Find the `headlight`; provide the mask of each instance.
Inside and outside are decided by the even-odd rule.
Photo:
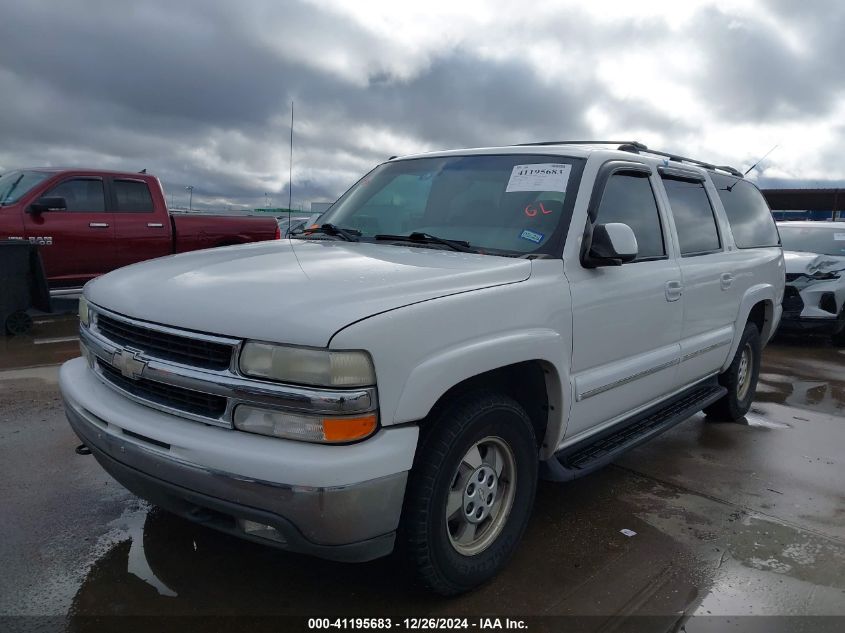
[[[328,417],[267,409],[245,405],[238,405],[234,412],[234,427],[239,430],[269,436],[295,440],[326,443],[339,443],[357,441],[370,435],[377,429],[377,416],[374,412],[357,416],[337,417]]]
[[[368,354],[362,351],[336,351],[285,346],[256,342],[247,342],[241,351],[239,363],[241,372],[246,375],[283,382],[329,387],[352,387],[375,385],[375,374],[372,362]]]
[[[89,306],[87,301],[84,297],[80,297],[78,302],[79,310],[79,318],[81,323],[87,327],[90,322]]]

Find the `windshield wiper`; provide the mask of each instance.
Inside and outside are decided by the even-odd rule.
[[[3,196],[3,198],[0,202],[0,206],[5,206],[7,200],[9,200],[13,191],[17,188],[18,184],[20,183],[24,176],[22,173],[14,182],[8,190]]]
[[[374,236],[376,240],[387,241],[406,241],[424,243],[431,243],[444,245],[456,251],[471,253],[477,253],[477,251],[471,247],[468,242],[460,240],[453,240],[441,238],[424,232],[413,232],[408,235],[401,235],[379,234]]]
[[[357,242],[362,232],[355,229],[342,228],[330,223],[327,223],[315,228],[311,228],[291,234],[292,236],[305,235],[309,235],[315,233],[321,233],[333,236],[337,236],[346,241]]]

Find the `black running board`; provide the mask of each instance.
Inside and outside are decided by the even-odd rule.
[[[552,481],[568,481],[588,474],[608,464],[628,450],[643,443],[678,424],[726,395],[727,391],[714,377],[687,390],[670,399],[618,423],[607,429],[559,451],[550,459],[541,463],[541,478]]]

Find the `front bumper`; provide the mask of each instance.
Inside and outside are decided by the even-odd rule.
[[[839,316],[831,315],[828,317],[804,317],[796,315],[788,315],[784,314],[780,324],[780,331],[786,333],[797,333],[802,332],[823,335],[835,335],[845,329],[845,310]]]
[[[101,464],[117,480],[135,494],[184,517],[251,540],[333,560],[364,561],[388,554],[392,550],[401,510],[408,470],[412,463],[418,432],[416,427],[384,429],[366,441],[347,446],[326,446],[269,438],[193,422],[134,403],[100,382],[82,359],[74,359],[61,368],[60,385],[71,426]],[[256,530],[256,524],[273,528],[267,531]]]

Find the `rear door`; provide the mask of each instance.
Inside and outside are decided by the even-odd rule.
[[[172,250],[171,226],[169,216],[163,206],[156,204],[153,193],[146,178],[115,177],[111,179],[111,207],[115,213],[116,237],[119,245],[115,267],[119,267],[171,254]]]
[[[639,255],[635,261],[621,265],[588,269],[577,263],[566,268],[573,306],[573,349],[572,368],[575,390],[567,437],[572,438],[601,424],[624,416],[672,391],[675,384],[683,308],[679,290],[681,277],[671,241],[665,211],[659,207],[655,191],[655,178],[649,166],[635,164],[629,168],[615,167],[610,175],[599,173],[590,207],[598,206],[596,223],[622,222],[629,225],[637,236]]]
[[[49,211],[38,214],[24,213],[24,222],[26,237],[38,244],[50,285],[70,287],[81,285],[90,279],[114,268],[115,255],[113,215],[106,210],[104,181],[100,176],[66,176],[43,193],[43,197],[62,197],[68,206],[66,211]]]
[[[682,386],[718,371],[726,359],[733,339],[739,303],[739,289],[742,282],[736,256],[728,251],[703,174],[690,168],[661,168],[661,180],[675,228],[680,254],[680,265],[683,287],[683,324],[680,337],[681,357],[677,379]]]

